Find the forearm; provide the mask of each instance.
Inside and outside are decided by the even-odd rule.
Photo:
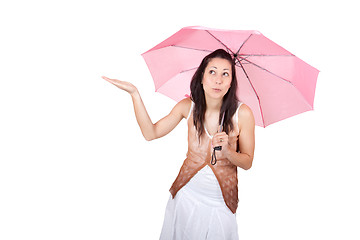
[[[136,119],[143,135],[147,141],[153,140],[155,138],[155,134],[154,125],[151,120],[148,114],[144,104],[138,91],[136,91],[130,95],[132,98]]]
[[[249,155],[245,153],[239,153],[235,151],[231,150],[230,149],[227,155],[226,154],[227,159],[235,165],[244,169],[245,170],[247,170],[251,168],[252,164],[252,157]]]

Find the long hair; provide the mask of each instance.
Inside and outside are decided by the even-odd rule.
[[[206,103],[204,90],[202,84],[201,84],[203,77],[205,69],[210,61],[214,58],[221,58],[229,61],[231,64],[232,79],[230,87],[228,91],[223,98],[222,106],[221,107],[219,117],[219,124],[221,123],[221,119],[224,112],[225,113],[223,129],[228,135],[234,128],[232,121],[232,115],[236,112],[237,108],[237,104],[238,100],[236,95],[237,87],[237,81],[235,67],[235,62],[229,53],[222,49],[218,49],[206,56],[202,61],[192,78],[190,86],[191,94],[191,98],[194,103],[193,119],[195,127],[198,133],[199,141],[201,137],[204,132],[204,124],[206,108]]]

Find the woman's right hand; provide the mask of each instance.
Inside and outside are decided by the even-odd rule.
[[[137,88],[132,84],[128,82],[122,81],[115,79],[111,79],[104,76],[102,76],[103,79],[111,83],[121,89],[127,92],[131,95],[132,95],[137,92]]]

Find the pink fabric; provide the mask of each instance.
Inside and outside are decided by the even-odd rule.
[[[201,27],[185,27],[150,50],[142,54],[154,79],[155,90],[177,101],[181,100],[190,94],[190,84],[191,78],[204,57],[218,48],[222,48],[233,54],[237,52],[239,61],[236,65],[238,84],[238,98],[252,109],[256,125],[265,126],[292,116],[313,109],[313,103],[317,78],[319,71],[270,40],[257,31],[229,30],[213,29]]]

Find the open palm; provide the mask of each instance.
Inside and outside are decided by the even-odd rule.
[[[135,93],[137,90],[137,89],[134,85],[130,83],[125,81],[121,81],[116,79],[111,79],[104,76],[102,76],[103,79],[111,83],[121,89],[131,94]]]

